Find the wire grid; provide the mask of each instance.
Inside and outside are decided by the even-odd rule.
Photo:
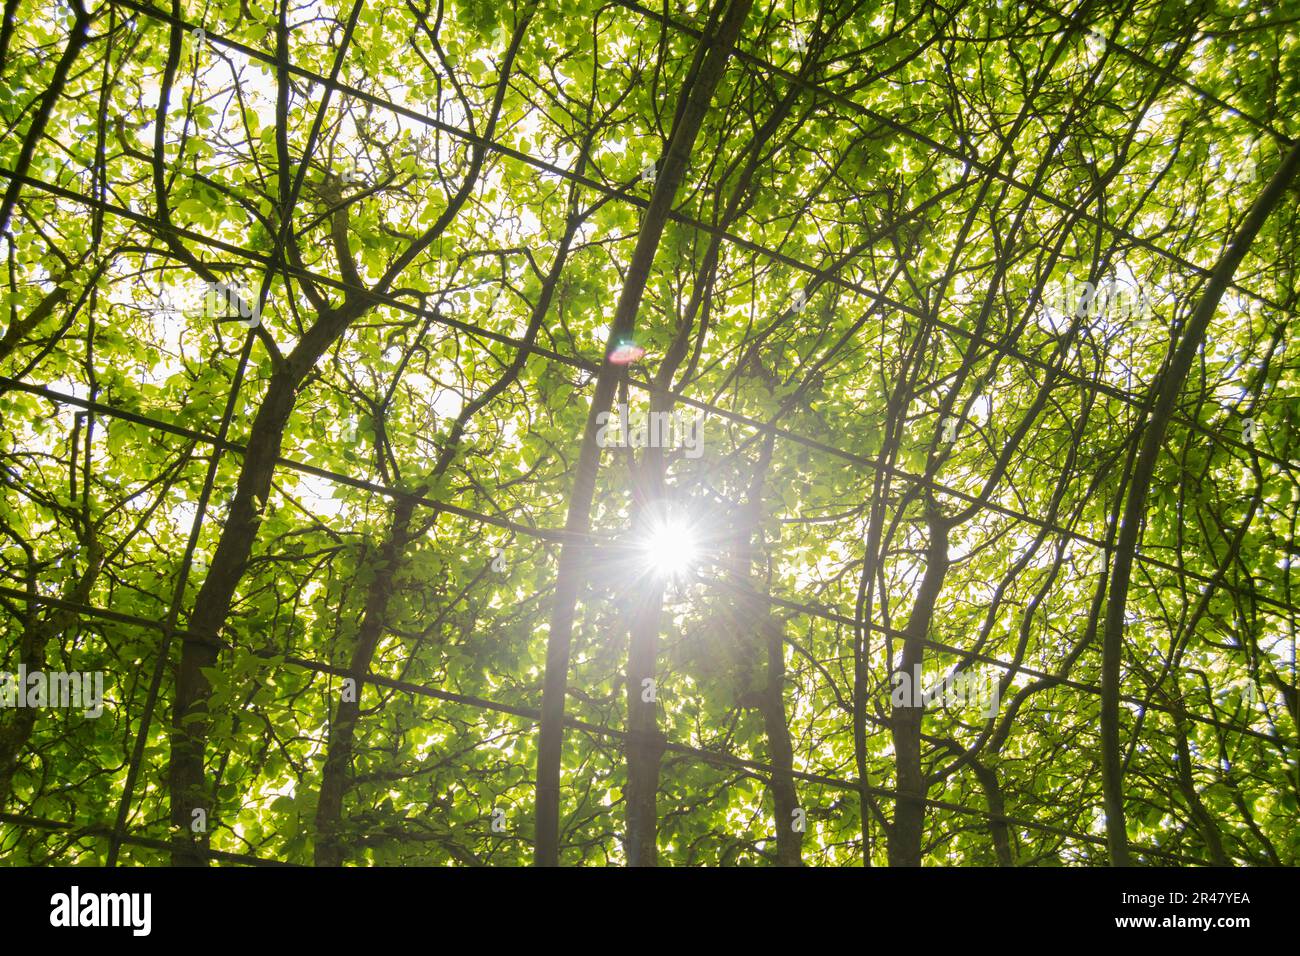
[[[115,864],[122,844],[169,850],[173,844],[127,832],[127,821],[173,637],[194,637],[177,623],[222,455],[246,450],[228,437],[256,335],[248,331],[216,435],[12,378],[0,377],[4,389],[25,392],[96,415],[128,421],[210,446],[212,453],[167,617],[160,621],[2,586],[0,592],[10,597],[160,632],[159,648],[118,814],[113,826],[76,824],[4,812],[0,819],[15,825],[109,838],[109,865]],[[283,250],[293,218],[287,215],[269,256],[172,225],[107,202],[104,197],[71,191],[29,175],[27,170],[0,170],[6,181],[76,202],[90,209],[161,230],[264,267],[258,307],[265,301],[275,274],[313,281],[588,373],[596,372],[601,364],[579,356],[567,355],[467,322],[286,262]],[[308,141],[285,201],[285,209],[294,211],[332,96],[338,94],[374,105],[627,204],[644,209],[649,201],[339,81],[364,0],[353,2],[329,77],[290,62],[286,72],[319,85],[322,93]],[[850,99],[738,48],[733,56],[858,113],[984,175],[1078,217],[1199,277],[1210,270],[1068,203]],[[553,543],[575,539],[571,532],[528,525],[281,456],[275,465],[386,497],[413,499],[422,507]],[[897,312],[922,319],[920,310],[841,276],[835,268],[820,268],[674,210],[671,220],[704,233],[716,233],[733,246],[812,276],[811,290],[823,283],[835,284]],[[355,675],[350,669],[303,658],[283,657],[279,663],[337,677],[358,676],[366,684],[536,721],[541,711],[373,674]],[[1114,550],[1104,541],[946,485],[934,479],[891,468],[891,476],[960,502],[972,504],[1107,554]],[[682,393],[668,392],[675,402],[870,470],[881,466],[874,460]],[[901,639],[901,629],[844,615],[819,605],[786,599],[719,579],[706,582],[801,614]],[[1058,835],[1083,843],[1105,846],[1104,837],[932,798],[921,799],[926,806]],[[927,639],[926,647],[1094,695],[1101,694],[1097,686]],[[1294,616],[1300,608],[1140,552],[1138,563],[1249,598]],[[701,761],[767,776],[775,769],[767,763],[667,740],[665,750]],[[1174,421],[1226,449],[1251,451],[1258,459],[1290,470],[1293,463],[1176,412]],[[938,320],[938,327],[989,353],[1012,359],[1029,369],[1049,371],[1049,363],[955,325]],[[913,799],[892,789],[794,769],[793,778],[840,791],[891,799]],[[1146,396],[1058,368],[1061,379],[1141,411]],[[1179,77],[1178,81],[1202,99],[1232,113],[1284,145],[1290,142],[1272,127]],[[614,4],[697,40],[703,35],[697,28],[629,0],[614,0]],[[124,8],[186,31],[200,25],[136,0],[108,0],[111,6]],[[206,40],[276,67],[277,57],[205,29]],[[628,742],[630,733],[565,716],[566,728],[614,741]],[[1260,731],[1188,711],[1183,717],[1227,732],[1275,742]],[[260,865],[281,863],[247,854],[196,848],[209,859]],[[1141,854],[1182,864],[1207,862],[1154,847],[1134,846]],[[1117,43],[1115,50],[1166,82],[1171,78],[1155,64]],[[1230,287],[1241,296],[1282,312],[1280,303],[1234,282]],[[612,536],[592,532],[577,542],[587,547],[618,547]],[[1157,702],[1122,695],[1123,702],[1171,714],[1176,710]],[[1069,25],[1076,19],[1034,0],[1028,5]],[[959,192],[969,181],[965,179],[917,207]],[[649,393],[651,382],[629,375],[629,386]]]

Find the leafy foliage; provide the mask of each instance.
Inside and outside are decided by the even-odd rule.
[[[566,2],[218,3],[111,0],[89,7],[10,0],[0,41],[4,276],[0,371],[0,670],[104,671],[106,711],[0,709],[0,858],[13,864],[175,860],[143,839],[192,841],[178,820],[177,743],[199,739],[205,848],[298,863],[517,865],[532,861],[538,723],[559,557],[566,540],[588,553],[567,679],[560,859],[567,864],[625,863],[629,635],[655,588],[638,548],[655,488],[693,524],[700,560],[664,589],[655,660],[658,860],[668,865],[784,863],[782,780],[808,816],[794,853],[811,866],[904,861],[896,791],[911,788],[899,741],[915,740],[923,812],[916,863],[1064,865],[1106,863],[1100,771],[1101,607],[1128,476],[1151,396],[1228,241],[1292,149],[1300,88],[1295,2],[756,3],[713,91],[635,317],[641,361],[617,371],[604,361],[611,321],[702,51],[727,5]],[[1210,326],[1163,442],[1128,598],[1120,708],[1127,834],[1139,862],[1289,864],[1300,860],[1295,583],[1300,374],[1293,345],[1300,221],[1294,181],[1249,248]],[[619,374],[618,402],[704,415],[704,455],[605,448],[587,538],[564,534],[597,374]],[[933,702],[912,730],[890,698],[908,647],[930,681],[960,670],[998,678],[996,708]],[[205,308],[205,289],[222,281],[258,304],[256,327]],[[1076,306],[1083,281],[1143,292],[1142,308]],[[109,836],[127,795],[123,846]]]

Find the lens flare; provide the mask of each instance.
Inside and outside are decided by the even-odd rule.
[[[608,359],[612,364],[629,365],[639,360],[645,355],[645,349],[631,341],[624,341],[615,345],[608,354]]]

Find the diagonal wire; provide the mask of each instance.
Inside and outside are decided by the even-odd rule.
[[[1164,69],[1141,54],[1120,43],[1106,38],[1107,45],[1151,74],[1156,75],[1163,79],[1172,80],[1202,99],[1241,119],[1277,140],[1281,144],[1288,147],[1293,141],[1268,123],[1229,103],[1183,76],[1169,74]],[[1064,23],[1072,23],[1076,14],[1066,14],[1038,0],[1026,0],[1028,5]]]
[[[322,284],[433,321],[438,324],[479,336],[589,372],[598,370],[599,364],[586,359],[572,357],[465,321],[453,319],[435,310],[422,309],[403,301],[392,293],[378,293],[361,286],[302,267],[284,263],[281,268],[285,273]],[[972,337],[976,343],[1003,357],[1021,360],[1055,374],[1060,381],[1076,384],[1096,394],[1109,397],[1140,410],[1145,408],[1145,399],[1113,386],[1086,378],[1040,359],[1029,359],[1016,351],[981,337]],[[29,186],[138,223],[154,231],[158,230],[155,219],[122,207],[37,179],[0,168],[0,178],[18,179]],[[1172,419],[1182,426],[1205,435],[1224,447],[1257,455],[1261,460],[1283,468],[1291,467],[1293,463],[1241,441],[1195,419],[1178,412]],[[169,230],[177,236],[256,262],[271,263],[270,256],[173,225]],[[677,400],[723,417],[734,415],[713,404],[682,396]],[[643,391],[651,388],[647,383],[632,378],[629,384]],[[812,440],[787,433],[784,437],[806,444]],[[905,480],[918,481],[924,480],[901,471],[897,474]],[[961,497],[961,493],[937,485],[936,489]],[[830,270],[820,270],[806,266],[821,276]],[[841,456],[852,454],[835,450]]]
[[[702,402],[676,392],[666,391],[674,400],[765,434],[770,433],[816,451],[874,470],[882,469],[895,478],[919,485],[935,494],[948,496],[1029,525],[1106,553],[1113,549],[1105,541],[1084,533],[950,487],[939,482],[815,440],[764,421]],[[39,386],[0,376],[0,385],[45,396],[51,400],[118,417],[125,417],[152,428],[157,428],[243,452],[245,447],[224,438],[170,424],[107,404],[97,403]],[[1268,595],[1244,589],[1211,576],[1140,552],[1135,557],[1140,563],[1171,572],[1203,584],[1212,584],[1230,593],[1294,614],[1300,609]],[[383,486],[280,456],[277,462],[293,469],[390,496],[406,494]],[[500,519],[492,519],[492,523],[509,530],[522,530]],[[437,508],[458,514],[457,506],[436,502]],[[629,383],[648,391],[651,384],[629,378]],[[547,533],[554,539],[564,533],[557,529]],[[538,534],[535,529],[524,533]]]
[[[1101,692],[1098,686],[1047,672],[1015,662],[1007,662],[989,654],[967,650],[930,638],[921,638],[922,645],[936,651],[974,660],[1013,674],[1017,674],[1098,696]],[[791,611],[836,624],[855,625],[856,619],[819,604],[785,598],[732,581],[700,577],[700,583],[721,588]],[[1242,736],[1249,736],[1270,743],[1276,743],[1278,738],[1249,727],[1242,727],[1198,714],[1187,714],[1189,720]],[[51,596],[37,595],[0,585],[1,594],[71,610],[96,611],[91,606]],[[1174,715],[1179,712],[1166,705],[1130,696],[1121,696],[1123,702]],[[905,636],[902,631],[889,625],[868,621],[864,626],[875,633],[898,640]],[[125,622],[148,627],[158,627],[156,622],[119,612],[103,612]],[[472,520],[487,518],[462,509],[457,509],[458,513]],[[537,529],[517,525],[519,533],[537,535]],[[425,499],[417,499],[422,504],[440,505]],[[622,549],[615,545],[611,553],[621,553]]]
[[[842,105],[913,140],[944,157],[957,160],[1021,192],[1048,203],[1063,211],[1072,213],[1093,225],[1139,246],[1203,278],[1209,277],[1212,269],[1191,262],[1150,240],[1144,239],[1107,220],[1075,207],[1061,199],[984,163],[976,156],[968,155],[963,149],[944,144],[914,129],[904,122],[896,120],[851,99],[843,94],[815,83],[755,55],[738,50],[736,56],[756,67],[770,71],[817,94]],[[689,36],[699,37],[699,29],[630,0],[610,0],[617,4]],[[1276,310],[1285,311],[1282,305],[1262,294],[1238,285],[1235,280],[1229,287],[1242,295]],[[144,7],[135,0],[108,0],[136,7]]]
[[[830,99],[838,99],[889,128],[899,127],[924,141],[932,149],[958,159],[1003,182],[1170,261],[1186,271],[1205,278],[1211,270],[1184,259],[1105,220],[1054,197],[916,132],[845,98],[760,59],[737,53]],[[410,119],[551,174],[579,184],[614,199],[640,207],[647,203],[644,199],[504,145],[479,136],[412,109],[398,105],[346,84],[337,83],[332,85],[346,95]],[[918,319],[925,317],[919,309],[836,274],[823,276],[823,269],[675,210],[669,215],[674,222],[722,237],[735,246],[846,289]],[[1041,371],[1050,371],[1049,363],[935,316],[928,317],[933,325],[987,350],[1014,359]],[[1145,398],[1063,369],[1057,372],[1059,377],[1094,392],[1115,398],[1138,410],[1144,408]],[[270,55],[225,36],[210,33],[209,38],[256,60],[271,62]],[[136,0],[108,0],[165,21],[186,23]],[[1235,284],[1231,287],[1240,295],[1283,313],[1289,311],[1267,296]],[[326,77],[301,67],[291,65],[290,69],[304,78],[323,84],[331,82]],[[1189,427],[1200,429],[1199,422],[1185,422]],[[660,14],[646,14],[658,19]]]
[[[277,461],[277,465],[373,493],[397,499],[409,499],[435,512],[443,512],[553,543],[576,538],[579,543],[607,547],[614,551],[622,547],[613,537],[591,533],[581,535],[561,529],[538,528],[361,479],[357,479],[314,466],[304,464],[282,456]],[[1000,669],[1097,695],[1101,692],[1097,686],[1035,669],[1019,663],[1009,663],[993,656],[963,649],[924,637],[921,643],[934,650],[970,658]],[[120,418],[204,443],[215,444],[212,438],[202,433],[70,396],[60,396],[40,387],[16,383],[18,389],[93,410],[105,416]],[[856,625],[855,619],[818,604],[784,598],[766,591],[755,591],[739,583],[714,579],[703,582],[743,594],[754,599],[832,623]],[[1188,714],[1188,719],[1232,733],[1274,743],[1276,738],[1248,727],[1241,727],[1197,714]],[[89,606],[63,603],[0,586],[0,592],[75,610]],[[896,639],[906,636],[898,628],[870,621],[864,625],[873,632]],[[1175,709],[1159,703],[1125,696],[1122,701],[1175,715]],[[244,446],[226,441],[225,450],[242,453]],[[127,615],[123,620],[147,626],[154,623]],[[1168,570],[1178,571],[1173,565],[1162,565]],[[1194,573],[1183,570],[1183,575],[1191,577]],[[1223,586],[1224,591],[1232,591],[1231,586]]]

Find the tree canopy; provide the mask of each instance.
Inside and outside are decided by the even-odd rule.
[[[0,665],[11,692],[0,709],[0,860],[21,864],[286,862],[313,865],[1294,865],[1300,861],[1300,729],[1296,670],[1300,363],[1292,323],[1300,294],[1300,3],[1233,0],[884,0],[649,2],[637,0],[229,0],[5,0],[0,37]],[[103,675],[103,713],[30,698],[34,674]]]

